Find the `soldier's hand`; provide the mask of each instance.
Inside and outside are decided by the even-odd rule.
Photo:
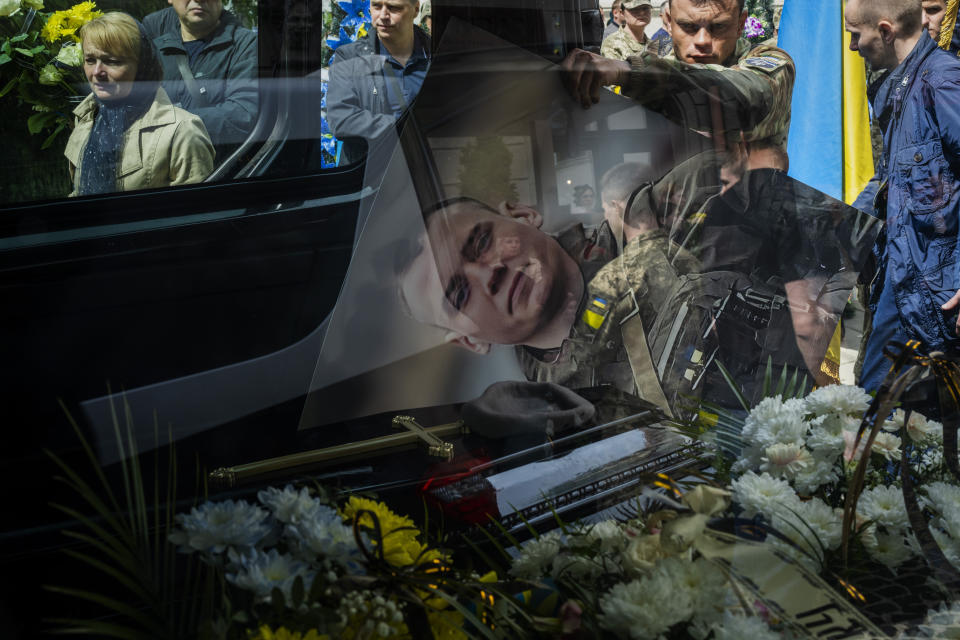
[[[598,101],[600,88],[607,85],[624,84],[630,72],[630,65],[625,61],[609,59],[580,49],[574,49],[564,60],[561,65],[562,75],[564,83],[571,96],[585,108]]]

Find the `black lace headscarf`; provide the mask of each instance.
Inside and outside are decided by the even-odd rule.
[[[133,89],[126,97],[105,101],[95,97],[97,108],[94,124],[82,156],[78,189],[79,195],[117,192],[117,172],[123,150],[124,134],[131,124],[146,112],[154,100],[162,75],[162,69],[156,49],[141,24],[137,22],[140,34],[140,47],[138,64]]]

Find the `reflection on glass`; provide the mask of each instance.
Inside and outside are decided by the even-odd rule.
[[[83,69],[92,93],[75,109],[77,124],[68,141],[65,152],[73,179],[73,195],[88,195],[201,182],[213,169],[214,149],[201,119],[173,105],[165,90],[159,86],[161,70],[155,49],[140,25],[130,16],[121,12],[110,12],[85,24],[80,31],[83,53]]]

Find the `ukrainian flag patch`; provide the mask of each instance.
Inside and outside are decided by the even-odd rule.
[[[787,61],[781,58],[773,56],[761,56],[748,58],[740,62],[738,66],[757,69],[767,73],[771,73],[777,69],[787,64]]]
[[[607,301],[598,297],[594,297],[588,304],[582,316],[583,320],[587,325],[596,330],[600,328],[605,320],[609,310]]]

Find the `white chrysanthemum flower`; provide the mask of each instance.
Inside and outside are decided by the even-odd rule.
[[[897,409],[892,415],[890,419],[885,422],[884,428],[893,431],[898,431],[905,428],[908,435],[912,441],[917,443],[938,441],[942,436],[942,425],[938,422],[929,420],[924,416],[917,412],[912,412],[910,418],[909,422],[905,424],[905,419],[906,415],[904,409]]]
[[[857,511],[861,517],[896,531],[901,531],[907,529],[909,524],[903,496],[900,489],[894,486],[879,486],[864,491],[858,500]]]
[[[901,532],[889,533],[875,531],[873,536],[864,536],[863,541],[869,555],[874,559],[892,569],[902,564],[913,556],[913,552]]]
[[[748,472],[732,483],[733,501],[742,506],[744,517],[750,518],[759,513],[769,516],[781,510],[786,506],[795,507],[799,501],[794,490],[785,480],[774,478],[768,473],[758,475],[752,472]]]
[[[872,447],[872,452],[882,454],[886,460],[901,460],[901,439],[897,436],[890,433],[880,432],[875,437]]]
[[[909,637],[924,638],[953,639],[960,639],[960,601],[942,603],[939,608],[929,610],[924,621],[919,627],[919,635]],[[901,640],[906,640],[906,636],[901,636]]]
[[[709,624],[719,619],[723,615],[727,582],[726,574],[714,563],[702,557],[692,562],[682,561],[679,565],[677,575],[677,582],[680,589],[685,589],[689,594],[693,610],[693,618]]]
[[[842,523],[843,513],[842,509],[836,509],[831,507],[818,498],[814,498],[810,500],[801,502],[798,515],[818,539],[823,546],[830,550],[838,548],[842,538]]]
[[[811,495],[823,486],[832,484],[838,481],[841,477],[837,462],[840,452],[836,452],[831,455],[827,455],[818,450],[813,455],[813,464],[799,472],[793,480],[793,484],[798,492],[803,495]]]
[[[319,556],[329,559],[346,568],[356,569],[362,561],[362,554],[357,544],[352,527],[343,523],[342,518],[334,509],[320,504],[309,517],[299,519],[296,523],[285,526],[285,534],[302,557],[312,560]]]
[[[228,500],[220,502],[208,502],[192,509],[189,514],[178,514],[175,519],[180,528],[167,536],[171,543],[179,545],[186,551],[205,551],[219,553],[230,547],[252,547],[269,534],[272,528],[268,523],[269,513],[260,507],[243,501]]]
[[[834,430],[826,426],[813,426],[806,439],[806,446],[813,451],[826,455],[839,456],[843,451],[845,447],[845,443],[842,429]]]
[[[734,474],[741,474],[750,470],[757,470],[762,462],[762,458],[764,450],[762,447],[755,445],[748,445],[743,448],[738,460],[734,463],[731,469]]]
[[[815,463],[811,455],[803,446],[796,444],[782,444],[778,443],[766,448],[761,459],[760,471],[769,473],[775,477],[783,477],[791,479]]]
[[[931,528],[931,533],[947,560],[955,567],[960,569],[960,541],[959,541],[935,526]]]
[[[816,415],[820,415],[832,413],[850,416],[859,417],[865,412],[873,399],[861,388],[849,385],[828,385],[819,388],[808,394],[804,400],[807,412]]]
[[[509,572],[516,578],[531,580],[543,577],[547,568],[552,566],[554,558],[561,551],[562,535],[557,531],[551,531],[524,544],[518,557],[514,559]]]
[[[270,487],[258,493],[258,498],[262,504],[270,509],[277,520],[286,524],[295,524],[301,520],[311,518],[323,504],[319,500],[311,496],[308,489],[304,487],[298,492],[293,486],[288,484],[285,488],[281,490],[274,487]]]
[[[303,579],[305,588],[309,589],[313,576],[308,570],[308,565],[273,549],[268,552],[252,549],[246,554],[237,554],[231,550],[230,557],[235,566],[235,571],[226,573],[226,580],[263,598],[268,597],[273,589],[278,588],[289,600],[291,588],[298,575]]]
[[[772,398],[765,398],[752,409],[745,420],[741,435],[742,440],[746,443],[764,448],[777,443],[789,444],[793,443],[802,444],[809,425],[804,421],[800,403],[793,402],[783,403],[779,396]]]
[[[626,583],[617,584],[599,599],[600,610],[599,619],[601,627],[610,631],[619,637],[639,640],[658,637],[674,625],[689,619],[694,612],[689,590],[678,588],[686,561],[675,558],[668,558],[661,561],[646,577]]]
[[[951,507],[960,509],[960,486],[949,483],[937,481],[921,487],[921,489],[927,496],[921,496],[920,500],[923,505],[930,508],[938,513],[942,513]]]
[[[772,631],[764,620],[758,617],[751,617],[735,615],[727,611],[721,621],[713,626],[713,640],[777,640],[781,637],[779,633]]]
[[[742,434],[745,439],[752,439],[756,434],[758,429],[763,425],[777,418],[786,411],[782,400],[780,396],[763,398],[756,406],[754,406],[746,417],[742,431]]]

